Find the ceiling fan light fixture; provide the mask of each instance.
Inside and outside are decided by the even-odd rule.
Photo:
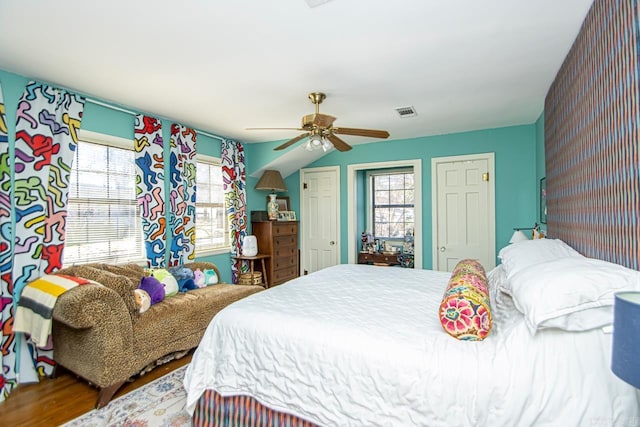
[[[318,134],[313,134],[310,138],[310,140],[309,140],[311,144],[314,148],[320,148],[320,147],[322,144],[322,136]]]
[[[322,142],[322,148],[325,153],[329,151],[333,148],[333,146],[330,142],[325,139],[323,139]]]

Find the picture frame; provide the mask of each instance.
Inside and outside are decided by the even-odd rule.
[[[278,212],[288,211],[289,209],[290,202],[289,201],[289,197],[287,196],[276,196],[276,202],[278,206]],[[267,196],[267,204],[269,201],[269,196]]]
[[[540,180],[540,223],[545,224],[547,223],[547,201],[546,180],[546,176]]]
[[[277,216],[277,221],[296,221],[296,215],[295,211],[278,211]]]

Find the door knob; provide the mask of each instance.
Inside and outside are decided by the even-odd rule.
[[[330,241],[329,244],[333,246],[334,244],[335,246],[335,241]]]
[[[442,246],[441,248],[440,246],[440,252],[444,252],[446,251],[446,247]]]

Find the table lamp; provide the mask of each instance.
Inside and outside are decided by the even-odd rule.
[[[267,209],[269,220],[275,220],[277,216],[278,208],[276,201],[276,191],[286,192],[287,188],[279,171],[275,170],[265,170],[255,187],[256,190],[262,190],[271,191],[267,205]]]
[[[614,322],[612,352],[612,363],[611,368],[615,375],[636,388],[640,388],[640,292],[620,292],[615,294],[614,307]]]
[[[525,233],[522,230],[518,229],[516,230],[515,230],[510,240],[509,239],[509,243],[515,243],[523,241],[528,240],[528,238]]]

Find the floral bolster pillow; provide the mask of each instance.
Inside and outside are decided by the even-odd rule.
[[[460,261],[454,268],[439,309],[440,321],[444,330],[450,335],[460,340],[483,340],[490,332],[492,321],[487,277],[484,268],[477,260],[466,259]]]

